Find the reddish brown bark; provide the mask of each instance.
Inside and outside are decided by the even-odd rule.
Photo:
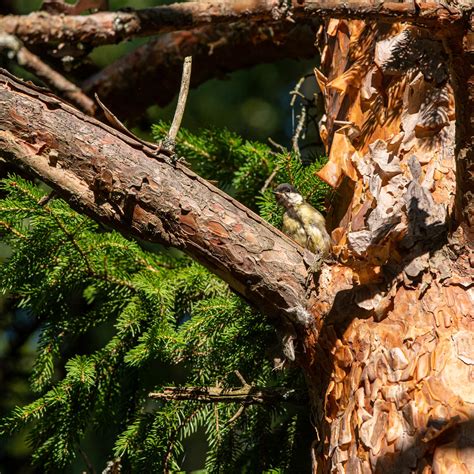
[[[4,72],[0,76],[0,156],[48,183],[75,208],[108,225],[145,240],[163,243],[183,250],[225,280],[238,292],[266,314],[275,318],[284,324],[292,321],[303,328],[312,322],[307,309],[305,280],[312,256],[258,216],[180,164],[170,164],[167,156],[81,113],[54,97],[21,82]],[[41,127],[32,128],[31,116]]]
[[[288,8],[278,0],[249,0],[229,1],[214,2],[189,2],[126,12],[101,12],[85,16],[51,15],[44,12],[31,14],[27,16],[6,16],[0,19],[0,30],[17,36],[26,43],[74,43],[79,42],[94,46],[119,42],[132,37],[147,36],[168,31],[190,29],[210,24],[220,24],[241,21],[272,21],[279,20],[306,21],[311,18],[347,18],[373,20],[391,23],[399,21],[409,22],[415,25],[441,30],[446,27],[451,31],[461,30],[466,27],[467,14],[456,8],[447,8],[437,3],[429,2],[403,3],[380,1],[368,6],[366,2],[313,1],[295,0],[293,8]]]
[[[312,313],[320,315],[318,345],[310,338],[307,343],[312,396],[320,423],[321,444],[317,448],[317,472],[467,472],[474,460],[474,394],[472,387],[474,330],[473,305],[468,289],[472,283],[468,232],[456,230],[457,223],[469,229],[466,191],[472,184],[472,175],[455,176],[461,171],[467,171],[468,157],[472,154],[471,71],[462,35],[448,42],[439,41],[429,32],[402,25],[386,27],[355,21],[330,20],[324,29],[321,70],[316,75],[325,97],[326,115],[321,134],[329,150],[329,162],[319,175],[339,189],[339,206],[328,216],[333,226],[334,250],[341,263],[324,269],[320,280],[319,299]],[[454,68],[457,82],[453,91],[450,73]],[[457,211],[459,222],[450,219]]]

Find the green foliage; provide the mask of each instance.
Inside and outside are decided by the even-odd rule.
[[[328,186],[314,174],[325,164],[325,157],[311,156],[308,164],[304,165],[300,156],[283,148],[276,152],[268,145],[243,139],[231,131],[224,129],[207,129],[194,133],[182,128],[178,134],[176,150],[179,156],[184,156],[196,173],[208,179],[215,180],[220,188],[259,213],[272,224],[279,225],[282,211],[277,209],[276,203],[271,191],[271,184],[287,182],[297,187],[310,203],[320,210],[324,212],[324,200],[329,190]],[[153,127],[154,138],[158,141],[164,138],[170,125],[161,121]],[[271,183],[267,183],[268,178],[272,178]]]
[[[241,386],[236,371],[258,386],[298,387],[303,383],[299,374],[293,370],[274,371],[271,361],[272,348],[279,347],[274,332],[263,317],[235,294],[222,281],[188,258],[157,246],[150,251],[114,232],[105,230],[91,220],[71,210],[64,201],[54,198],[44,203],[45,190],[39,186],[12,175],[1,183],[0,228],[2,239],[12,248],[12,254],[0,267],[1,292],[40,321],[36,358],[30,382],[36,398],[32,403],[14,409],[1,423],[0,432],[6,435],[26,428],[35,463],[45,471],[64,470],[82,451],[84,439],[90,431],[106,432],[114,442],[107,459],[119,458],[125,470],[136,472],[173,472],[181,470],[186,439],[199,430],[205,433],[208,445],[206,472],[300,472],[309,463],[309,454],[298,456],[296,438],[300,426],[309,424],[309,409],[298,410],[290,406],[247,406],[243,411],[238,403],[205,404],[196,401],[154,402],[147,393],[171,385],[200,386]],[[273,183],[287,181],[297,186],[320,208],[326,190],[313,174],[321,165],[320,159],[304,167],[297,156],[287,152],[276,153],[264,144],[249,142],[225,130],[208,130],[196,135],[183,130],[178,137],[178,150],[202,176],[216,180],[220,186],[277,225],[280,214],[271,191],[260,192],[269,176],[273,174]],[[159,124],[153,130],[158,139],[167,129],[167,125]],[[98,333],[103,336],[99,343],[90,343]]]

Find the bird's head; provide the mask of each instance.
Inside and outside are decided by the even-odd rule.
[[[296,188],[291,185],[287,183],[283,183],[278,186],[274,191],[275,196],[278,204],[282,205],[287,208],[296,205],[301,204],[304,200],[300,193],[296,189]]]

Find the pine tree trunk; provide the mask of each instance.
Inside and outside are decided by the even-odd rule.
[[[320,131],[331,158],[319,175],[338,189],[329,220],[339,264],[324,267],[320,277],[319,300],[312,310],[319,321],[319,345],[307,339],[307,371],[320,440],[314,443],[314,472],[410,472],[465,473],[474,471],[474,308],[468,291],[471,285],[469,248],[472,243],[472,179],[467,172],[472,168],[473,97],[472,36],[444,38],[446,31],[427,31],[399,24],[379,26],[358,21],[330,20],[319,33],[322,58],[321,70],[314,73],[324,96],[326,111]]]

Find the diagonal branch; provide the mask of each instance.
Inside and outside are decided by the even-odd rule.
[[[202,263],[226,281],[239,293],[266,314],[287,321],[298,322],[300,327],[308,327],[313,320],[307,309],[305,281],[313,256],[245,207],[180,164],[172,165],[167,157],[148,146],[80,112],[42,90],[21,82],[5,72],[0,72],[0,157],[46,182],[76,209],[107,225],[144,240],[163,243],[180,249]],[[35,117],[36,124],[35,133],[31,133],[31,117]]]
[[[177,93],[182,67],[182,59],[186,56],[192,56],[194,65],[191,81],[191,87],[196,87],[212,78],[221,77],[230,72],[263,63],[289,58],[314,58],[318,50],[314,47],[316,23],[296,26],[288,22],[280,22],[263,26],[240,22],[225,26],[208,26],[190,31],[182,31],[163,34],[119,59],[84,82],[83,89],[90,97],[96,93],[110,106],[119,117],[134,118],[141,114],[147,107],[156,103],[160,106],[166,106]],[[128,100],[133,95],[134,101]],[[159,80],[159,87],[155,86]]]
[[[41,58],[29,51],[15,36],[2,33],[0,33],[0,50],[7,50],[9,59],[15,59],[19,65],[34,74],[52,89],[59,93],[63,97],[90,115],[94,115],[95,111],[95,106],[92,100],[78,87],[41,60]]]
[[[399,22],[408,22],[420,27],[435,28],[441,35],[450,35],[458,32],[456,26],[466,29],[470,10],[451,7],[447,8],[441,4],[430,2],[417,2],[401,3],[378,0],[368,5],[367,1],[311,0],[295,0],[292,8],[277,0],[225,0],[217,2],[189,2],[124,12],[101,12],[85,16],[61,15],[51,15],[45,12],[33,13],[27,16],[5,16],[0,19],[0,30],[10,34],[14,34],[26,43],[33,44],[79,42],[93,46],[117,43],[126,39],[153,35],[163,32],[190,29],[211,24],[220,24],[241,21],[262,21],[289,20],[297,22],[306,21],[312,18],[334,18],[357,19],[390,23]]]

